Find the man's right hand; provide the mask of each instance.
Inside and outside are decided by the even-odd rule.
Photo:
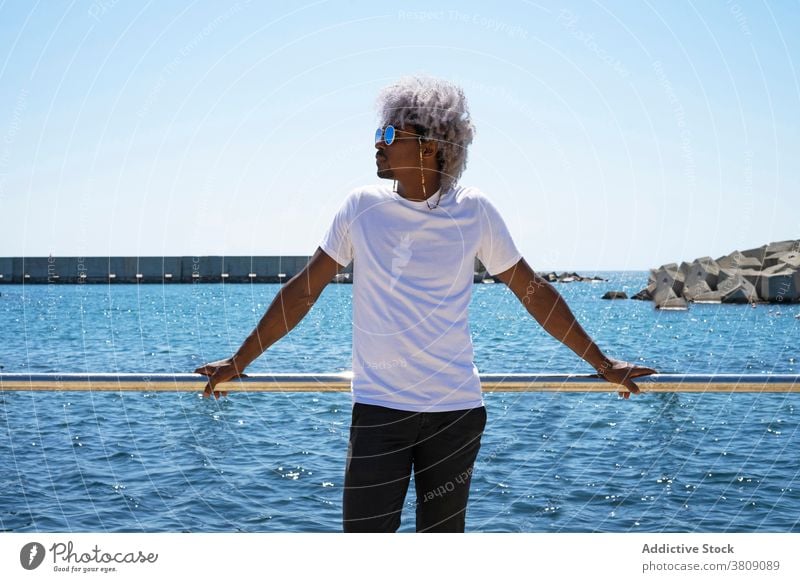
[[[219,391],[213,390],[217,385],[240,377],[246,377],[246,375],[240,372],[234,362],[233,358],[227,358],[225,359],[208,363],[196,369],[194,373],[206,375],[209,379],[204,389],[203,397],[208,398],[213,394],[216,399],[222,396],[227,396],[227,391]]]
[[[343,267],[321,249],[318,248],[304,269],[292,277],[279,291],[256,327],[233,357],[209,363],[197,368],[195,372],[209,377],[203,393],[204,398],[213,395],[217,398],[227,395],[227,392],[214,390],[217,385],[246,375],[242,373],[244,369],[270,346],[284,336],[300,322],[320,295],[324,288]]]

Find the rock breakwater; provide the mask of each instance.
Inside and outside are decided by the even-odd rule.
[[[651,270],[647,287],[631,298],[642,300],[653,300],[658,309],[686,309],[689,303],[788,303],[800,301],[800,239],[770,243],[754,249],[736,251],[716,259],[701,257],[690,262],[672,263]]]

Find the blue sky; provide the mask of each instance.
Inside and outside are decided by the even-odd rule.
[[[311,254],[344,196],[355,186],[379,181],[374,173],[375,96],[380,88],[405,74],[424,73],[445,77],[465,86],[478,132],[462,183],[479,186],[499,207],[525,257],[537,269],[640,269],[800,237],[799,187],[800,131],[800,2],[513,2],[387,3],[365,2],[95,2],[0,1],[0,256],[79,255],[234,255]]]

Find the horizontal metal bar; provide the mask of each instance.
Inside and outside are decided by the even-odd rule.
[[[0,373],[0,391],[202,391],[207,377],[191,373],[172,374],[56,373],[29,374],[21,373]],[[717,374],[707,375],[685,374],[657,374],[635,379],[643,392],[800,392],[800,375],[788,374]],[[480,376],[484,392],[616,392],[625,389],[621,386],[610,384],[596,376],[583,375],[533,374],[484,374]],[[330,392],[349,391],[352,372],[325,374],[256,374],[216,386],[218,390],[245,392]]]

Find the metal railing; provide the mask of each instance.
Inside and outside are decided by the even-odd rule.
[[[202,391],[207,377],[191,373],[169,374],[117,373],[42,373],[38,374],[16,373],[0,373],[0,391],[139,391],[184,392]],[[790,374],[658,374],[634,379],[643,392],[721,392],[726,393],[755,392],[789,393],[800,392],[800,375]],[[483,390],[489,392],[617,392],[626,388],[612,384],[592,375],[522,374],[481,374]],[[214,389],[234,392],[344,392],[350,390],[351,372],[326,374],[255,374],[219,385]]]

